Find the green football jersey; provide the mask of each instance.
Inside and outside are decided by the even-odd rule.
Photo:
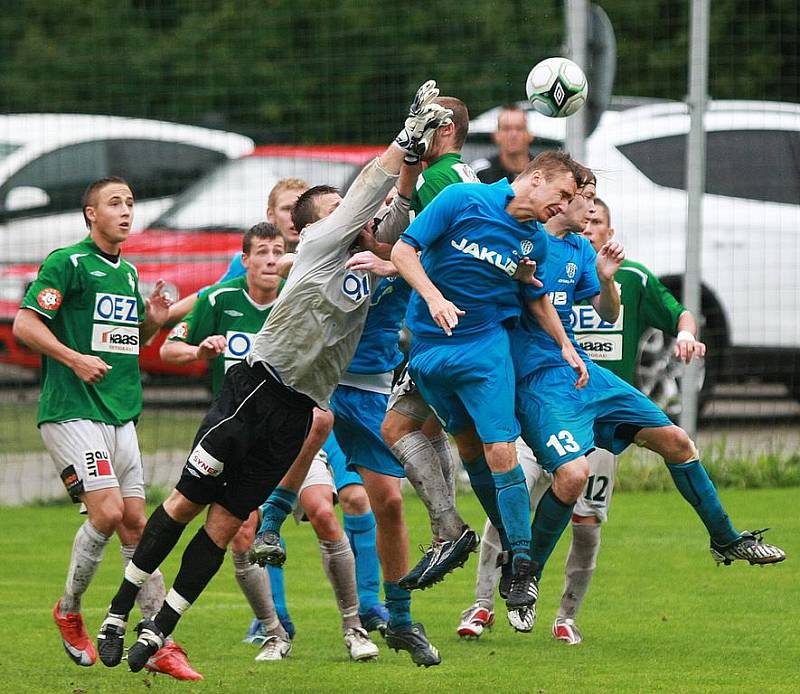
[[[85,419],[117,426],[138,418],[142,408],[142,390],[138,359],[140,343],[139,327],[144,318],[144,303],[138,289],[138,275],[135,266],[120,257],[111,262],[88,237],[75,245],[54,251],[43,262],[36,278],[27,291],[21,305],[41,315],[59,341],[78,352],[98,356],[113,368],[94,386],[81,381],[70,368],[47,356],[42,356],[41,386],[38,423]]]
[[[225,371],[232,365],[244,359],[251,351],[254,338],[266,321],[273,304],[257,305],[248,294],[246,275],[213,286],[206,291],[197,301],[193,309],[185,318],[183,322],[176,324],[167,339],[197,345],[210,335],[224,335],[227,343],[225,352],[210,361],[212,380],[212,390],[215,395],[221,387]],[[284,283],[282,279],[278,289],[279,294]]]
[[[573,306],[573,327],[578,341],[593,361],[610,370],[629,383],[635,385],[635,376],[640,338],[648,327],[655,328],[673,336],[677,333],[678,319],[685,309],[652,272],[642,265],[626,259],[614,277],[620,291],[621,305],[619,317],[614,324],[602,321],[590,304]]]
[[[453,183],[466,182],[478,182],[478,179],[471,167],[463,161],[460,153],[448,153],[434,160],[418,177],[416,188],[412,196],[411,209],[414,214],[419,214],[444,188]]]

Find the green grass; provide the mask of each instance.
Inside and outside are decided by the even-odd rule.
[[[597,571],[580,623],[586,641],[576,648],[554,642],[548,632],[562,588],[562,568],[567,542],[561,543],[542,582],[538,625],[529,636],[512,632],[500,607],[497,627],[477,642],[460,642],[454,631],[461,611],[471,603],[476,559],[435,588],[415,595],[413,610],[443,655],[443,665],[429,670],[415,668],[405,653],[395,654],[382,646],[378,663],[349,664],[341,639],[331,591],[324,578],[310,528],[285,524],[289,555],[286,571],[290,609],[299,631],[291,658],[281,663],[254,663],[255,648],[238,643],[249,621],[248,609],[234,582],[230,558],[195,607],[183,618],[176,635],[207,679],[199,683],[177,683],[165,677],[133,675],[123,667],[79,669],[64,655],[49,613],[63,583],[72,536],[81,521],[72,507],[0,509],[2,576],[0,600],[3,606],[0,687],[1,692],[92,694],[103,692],[348,692],[451,692],[458,689],[481,692],[800,692],[800,600],[800,518],[797,512],[798,488],[772,490],[727,491],[722,495],[732,516],[742,528],[774,526],[769,538],[786,549],[789,559],[782,565],[763,568],[738,565],[716,568],[709,557],[703,527],[676,493],[623,493],[615,497]],[[121,566],[114,542],[85,599],[84,612],[91,633],[95,631],[120,577]],[[407,507],[412,545],[426,541],[426,524],[419,501],[409,497]],[[461,496],[458,505],[476,527],[481,516],[472,496]],[[176,550],[163,567],[168,578],[174,577],[180,555]],[[194,533],[184,533],[181,548]]]

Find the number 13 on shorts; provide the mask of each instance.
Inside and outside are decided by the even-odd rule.
[[[566,430],[562,430],[556,434],[552,434],[548,439],[546,443],[546,447],[553,448],[561,458],[570,453],[575,453],[579,451],[580,447],[578,443],[570,432]]]

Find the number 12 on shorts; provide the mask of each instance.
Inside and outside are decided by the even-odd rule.
[[[562,457],[570,453],[575,453],[580,450],[580,446],[569,431],[563,430],[555,434],[551,435],[545,445],[552,448]]]

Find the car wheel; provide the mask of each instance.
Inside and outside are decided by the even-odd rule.
[[[663,410],[671,420],[677,422],[681,413],[681,384],[686,366],[672,355],[676,338],[652,328],[645,331],[640,341],[638,362],[636,374],[637,387]],[[710,322],[702,337],[707,347],[707,357],[699,361],[698,380],[699,395],[698,402],[698,412],[702,412],[703,408],[710,398],[717,377],[720,360],[719,346],[721,342],[719,333]]]

